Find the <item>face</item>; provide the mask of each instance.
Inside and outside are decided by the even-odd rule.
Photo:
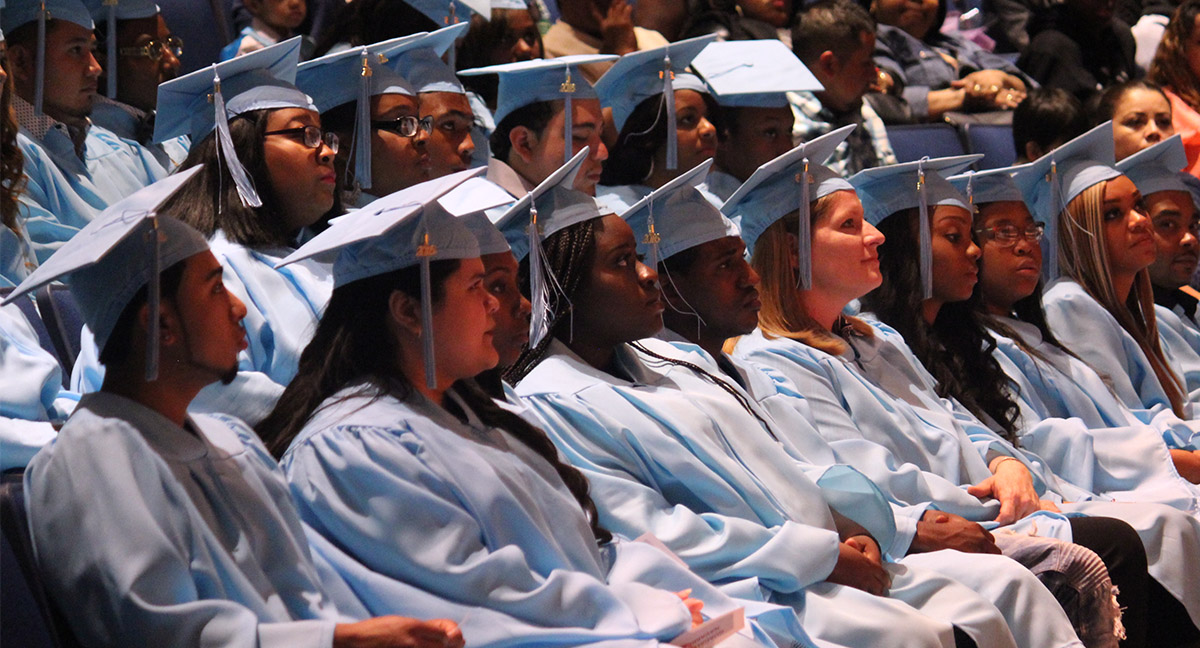
[[[1009,314],[1016,302],[1033,294],[1040,278],[1042,257],[1041,245],[1023,236],[1010,246],[1006,246],[985,236],[979,236],[978,243],[983,251],[980,260],[979,285],[984,303],[996,313]],[[975,228],[1013,228],[1023,233],[1036,223],[1023,201],[1001,201],[986,204],[981,207],[975,219]]]
[[[1157,251],[1156,259],[1149,268],[1150,278],[1154,285],[1169,289],[1175,289],[1188,283],[1197,265],[1199,247],[1197,237],[1200,230],[1200,220],[1189,192],[1169,190],[1157,192],[1146,197],[1145,202]]]
[[[491,65],[531,60],[543,57],[540,35],[538,31],[537,24],[529,10],[503,9],[492,9],[492,20],[504,19],[505,33],[492,49],[489,59]]]
[[[1107,182],[1104,194],[1102,233],[1110,265],[1110,272],[1116,277],[1131,277],[1155,261],[1157,252],[1143,200],[1131,180],[1122,175]]]
[[[683,171],[688,170],[713,157],[716,151],[717,141],[715,128],[707,118],[707,108],[702,95],[694,90],[679,90],[675,93],[678,170]],[[666,143],[656,155],[656,164],[665,169],[666,161]]]
[[[435,357],[439,380],[447,383],[474,376],[497,365],[498,355],[493,345],[493,335],[498,302],[486,289],[484,281],[485,274],[483,262],[478,258],[462,260],[459,268],[446,279],[443,285],[443,297],[434,308],[433,317]]]
[[[1167,138],[1174,134],[1171,106],[1165,96],[1158,92],[1141,88],[1135,88],[1123,94],[1115,107],[1112,121],[1116,154],[1118,161]]]
[[[854,191],[833,192],[829,207],[816,219],[812,232],[811,260],[812,266],[813,292],[819,292],[840,303],[847,303],[864,295],[879,286],[882,281],[877,248],[884,242],[884,236],[871,224],[864,220],[862,205]]]
[[[247,0],[245,4],[258,19],[270,26],[280,30],[289,32],[299,27],[306,17],[306,4],[304,0]]]
[[[595,253],[589,275],[579,296],[573,300],[575,311],[574,324],[577,337],[610,346],[651,336],[662,328],[662,314],[664,307],[657,284],[658,274],[638,260],[635,237],[631,227],[617,215],[611,214],[602,217],[595,233]]]
[[[492,341],[499,358],[499,367],[507,367],[515,363],[529,339],[529,333],[531,306],[519,289],[517,281],[518,273],[518,264],[511,251],[482,256],[485,272],[484,284],[487,291],[497,299],[499,305],[495,317],[495,325]]]
[[[736,108],[736,123],[726,139],[717,143],[716,162],[721,169],[744,182],[758,167],[790,150],[792,146],[792,128],[795,120],[790,108],[747,108]]]
[[[675,303],[675,307],[684,312],[694,312],[700,316],[709,335],[725,339],[749,333],[757,326],[760,304],[758,286],[760,278],[744,257],[745,245],[740,237],[726,237],[695,246],[693,260],[686,273],[674,272],[670,279],[686,303]]]
[[[52,22],[47,32],[43,105],[46,114],[67,124],[78,124],[91,113],[97,90],[101,67],[94,55],[95,37],[91,31],[79,25],[63,20]],[[14,47],[10,55],[20,52],[20,69],[16,75],[18,93],[28,101],[33,101],[36,78],[36,53],[34,48]]]
[[[982,252],[972,239],[973,218],[967,210],[956,206],[940,205],[931,210],[932,258],[933,264],[933,299],[943,303],[963,301],[970,297],[978,280],[978,262]]]
[[[894,26],[899,28],[916,38],[923,39],[934,26],[938,7],[938,0],[875,0],[872,4],[872,12],[879,23]]]
[[[582,164],[575,181],[574,188],[594,197],[596,185],[599,181],[604,160],[608,158],[608,152],[602,141],[603,119],[599,101],[594,99],[572,101],[573,113],[570,149],[572,156],[586,146],[591,147],[589,156]],[[564,111],[560,110],[549,122],[539,136],[526,129],[522,129],[529,133],[529,145],[527,150],[518,151],[515,146],[513,153],[523,158],[524,166],[522,173],[529,181],[539,183],[565,163],[564,150],[566,144],[564,137]]]
[[[430,160],[430,177],[435,178],[467,169],[475,148],[471,135],[474,116],[466,95],[448,92],[430,92],[420,94],[419,103],[422,117],[429,116],[433,118],[432,132],[428,137],[428,153]]]
[[[288,230],[295,231],[313,224],[333,207],[336,176],[333,162],[334,152],[323,143],[316,149],[306,147],[302,133],[267,135],[264,140],[264,155],[271,185],[280,203]],[[319,113],[299,108],[278,109],[268,115],[266,132],[311,126],[320,127]]]
[[[843,111],[858,107],[871,84],[876,80],[878,73],[873,54],[875,43],[875,34],[867,32],[859,35],[860,46],[844,59],[831,52],[826,55],[828,64],[815,66],[821,77],[820,81],[825,88],[824,92],[819,93],[822,103],[835,110]]]
[[[378,196],[384,196],[430,179],[432,159],[428,151],[429,135],[419,128],[415,137],[405,137],[393,131],[373,127],[371,148],[372,160],[372,186],[369,193]],[[391,122],[406,116],[419,117],[418,99],[411,96],[390,94],[373,96],[371,100],[372,121]]]
[[[147,53],[160,57],[156,60],[146,54],[125,54],[118,51],[117,64],[118,100],[148,112],[155,109],[157,100],[157,89],[159,84],[177,77],[181,62],[169,48],[159,46]],[[161,15],[148,18],[119,21],[117,31],[117,44],[120,49],[142,48],[153,42],[159,44],[165,43],[172,35]]]
[[[242,321],[246,314],[245,305],[234,295],[226,290],[222,280],[222,267],[210,252],[206,251],[186,259],[180,285],[174,303],[180,319],[182,351],[186,353],[184,361],[189,369],[198,371],[206,382],[222,381],[228,384],[236,375],[238,368],[238,353],[248,346]]]
[[[1187,66],[1194,78],[1200,78],[1200,14],[1194,20],[1192,27],[1190,36],[1184,44],[1184,53]]]
[[[792,4],[791,0],[737,0],[736,4],[741,9],[743,16],[765,22],[777,28],[787,27]]]

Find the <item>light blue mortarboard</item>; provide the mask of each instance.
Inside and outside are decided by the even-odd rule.
[[[190,133],[193,142],[199,142],[216,128],[220,154],[244,204],[251,207],[261,206],[262,202],[235,151],[229,130],[228,119],[250,111],[287,108],[300,108],[316,111],[311,99],[294,85],[302,38],[296,37],[242,56],[204,68],[159,85],[154,137],[155,143]]]
[[[1182,179],[1192,197],[1192,198],[1197,210],[1200,211],[1200,179],[1188,173],[1182,173]]]
[[[469,22],[473,13],[478,13],[490,19],[490,5],[487,0],[404,0],[405,3],[417,10],[436,24],[445,26]]]
[[[353,175],[359,189],[371,189],[372,179],[370,97],[393,94],[416,97],[416,91],[407,79],[399,73],[399,57],[407,50],[419,47],[426,33],[422,32],[326,55],[297,66],[295,82],[299,89],[311,96],[314,104],[322,113],[352,101],[358,101],[352,141]]]
[[[752,253],[757,240],[768,227],[788,214],[799,210],[798,240],[801,263],[799,282],[803,289],[811,288],[811,219],[809,213],[811,202],[836,191],[852,189],[851,185],[837,173],[822,165],[857,126],[852,124],[840,128],[802,144],[759,167],[734,193],[722,206],[721,211],[737,225],[746,244],[748,252]]]
[[[573,123],[573,100],[588,99],[599,99],[596,91],[577,69],[581,65],[611,61],[619,58],[612,55],[570,55],[551,59],[539,59],[502,64],[459,71],[459,76],[473,76],[493,73],[498,75],[497,107],[493,114],[495,123],[499,124],[515,110],[535,103],[564,100],[564,141],[570,142]],[[571,159],[571,146],[564,146],[564,162]]]
[[[972,212],[974,206],[996,202],[1013,201],[1024,202],[1024,195],[1020,186],[1014,177],[1015,173],[1023,173],[1021,177],[1027,177],[1030,173],[1027,165],[1015,165],[1008,167],[993,169],[977,172],[969,171],[947,178],[954,187],[965,196]]]
[[[1115,168],[1131,180],[1144,197],[1162,191],[1190,191],[1182,176],[1190,175],[1180,171],[1187,165],[1187,159],[1180,135],[1176,134],[1169,138],[1135,153],[1118,162]]]
[[[486,171],[480,167],[425,182],[393,193],[351,212],[280,262],[276,267],[281,267],[306,258],[336,254],[333,264],[334,289],[358,280],[418,265],[421,273],[422,336],[426,383],[432,388],[436,379],[433,335],[430,266],[431,261],[480,257],[480,247],[469,227],[459,216],[484,210],[513,200],[509,194],[491,183],[480,184],[469,182]]]
[[[0,10],[0,28],[10,33],[27,24],[37,21],[37,43],[35,85],[33,105],[37,114],[42,115],[44,93],[46,28],[48,20],[62,20],[76,24],[90,31],[94,29],[94,24],[86,6],[79,0],[12,0],[11,4]]]
[[[620,131],[638,106],[647,99],[662,95],[667,119],[667,137],[666,168],[677,169],[677,140],[674,89],[690,89],[707,92],[702,83],[691,74],[689,79],[680,78],[696,56],[709,44],[715,41],[716,35],[710,34],[673,43],[657,48],[632,52],[621,57],[597,82],[595,87],[603,105],[611,107],[615,128]]]
[[[704,80],[712,94],[720,105],[732,107],[753,107],[776,108],[789,106],[786,92],[821,91],[823,86],[786,45],[775,39],[768,40],[728,41],[709,44],[692,62],[692,67]]]
[[[1029,164],[1031,182],[1020,183],[1027,203],[1035,217],[1045,222],[1043,276],[1047,282],[1058,278],[1058,216],[1074,198],[1090,187],[1121,175],[1115,167],[1114,143],[1110,122],[1105,122],[1054,149]]]
[[[427,35],[421,39],[417,47],[407,49],[397,57],[397,70],[410,81],[417,93],[432,92],[446,92],[465,95],[466,91],[457,77],[452,67],[442,60],[442,56],[454,48],[455,41],[463,36],[469,28],[469,23],[463,22],[440,29]]]
[[[84,320],[94,335],[97,348],[104,349],[122,312],[141,288],[146,285],[149,311],[156,314],[160,300],[159,279],[162,270],[208,249],[208,242],[202,234],[175,218],[157,214],[158,208],[203,167],[198,165],[143,188],[109,207],[77,233],[23,281],[5,300],[5,304],[54,280],[64,278],[70,286]],[[146,380],[156,380],[158,371],[158,316],[148,319]]]
[[[508,252],[512,249],[503,233],[492,223],[487,214],[491,209],[503,209],[514,202],[515,198],[502,188],[483,177],[475,177],[468,180],[441,200],[443,206],[452,213],[460,214],[459,218],[468,228],[477,240],[480,256]],[[475,192],[488,192],[487,207],[479,208],[480,198]],[[459,207],[459,202],[468,202]]]
[[[633,205],[622,216],[630,225],[639,241],[639,252],[646,256],[648,265],[657,268],[660,262],[680,252],[714,240],[730,236],[738,236],[738,228],[699,190],[713,161],[707,160],[693,169],[682,174],[648,195]]]
[[[160,8],[151,0],[84,0],[94,21],[106,23],[106,60],[105,67],[107,82],[106,94],[111,99],[117,99],[117,58],[118,54],[117,41],[117,21],[140,19],[154,17],[160,13]]]
[[[490,8],[494,10],[528,10],[529,6],[529,0],[490,0]]]
[[[897,212],[915,207],[918,208],[919,234],[919,261],[924,299],[932,298],[932,240],[929,207],[946,205],[960,207],[973,214],[973,207],[967,200],[945,177],[958,172],[983,157],[977,154],[930,159],[862,170],[849,179],[863,205],[865,220],[876,225]]]

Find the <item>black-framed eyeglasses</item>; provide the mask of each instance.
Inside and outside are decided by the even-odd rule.
[[[154,39],[141,46],[122,47],[117,50],[119,54],[125,56],[144,57],[156,61],[160,60],[165,52],[170,52],[177,58],[182,56],[183,42],[181,38],[170,36],[163,40]]]
[[[1045,223],[1038,221],[1024,228],[1019,228],[1013,225],[1004,225],[982,228],[978,228],[973,230],[977,237],[992,241],[1002,247],[1011,247],[1022,238],[1033,243],[1038,243],[1044,234]]]
[[[335,155],[339,150],[339,137],[333,132],[324,132],[318,126],[305,126],[266,132],[263,136],[278,135],[289,135],[301,141],[309,148],[320,149],[322,144],[328,147]]]
[[[428,116],[419,119],[412,116],[404,116],[394,120],[372,121],[371,124],[373,129],[380,130],[386,130],[397,134],[403,137],[415,137],[421,129],[427,134],[431,134],[433,127],[433,116]]]

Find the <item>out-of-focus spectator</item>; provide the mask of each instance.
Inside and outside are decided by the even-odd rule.
[[[1025,163],[1035,160],[1087,130],[1088,122],[1083,105],[1074,95],[1060,88],[1037,88],[1030,91],[1027,96],[1014,110],[1012,122],[1014,144],[1017,155],[1017,163]]]
[[[684,37],[715,33],[723,40],[750,40],[776,38],[791,46],[792,35],[789,28],[792,24],[798,3],[793,0],[699,0],[683,30]]]
[[[986,33],[995,43],[993,52],[1021,53],[1029,44],[1030,38],[1028,31],[1029,23],[1034,14],[1060,4],[1061,0],[983,0],[982,5],[987,24]]]
[[[1200,175],[1200,111],[1200,53],[1200,47],[1197,43],[1200,33],[1196,22],[1200,15],[1200,0],[1187,0],[1176,10],[1167,26],[1149,71],[1149,79],[1160,86],[1171,103],[1173,124],[1176,132],[1182,137],[1188,162],[1187,170],[1194,175]]]
[[[561,16],[547,32],[542,40],[547,58],[571,55],[594,54],[609,54],[622,55],[632,52],[665,46],[669,42],[658,32],[634,25],[634,6],[627,0],[559,0]],[[596,63],[581,66],[581,70],[590,83],[595,83],[612,65],[608,63]]]
[[[1042,85],[1065,88],[1085,102],[1093,95],[1108,86],[1141,76],[1135,61],[1135,42],[1128,24],[1113,16],[1114,0],[1068,0],[1063,4],[1034,16],[1029,29],[1031,40],[1018,61],[1018,66]]]
[[[243,6],[252,16],[251,24],[241,30],[237,38],[220,51],[220,59],[224,61],[264,48],[292,37],[308,15],[305,0],[244,0]]]
[[[1139,151],[1164,140],[1174,134],[1171,104],[1160,87],[1140,79],[1112,86],[1100,95],[1092,122],[1093,126],[1111,120],[1114,135],[1115,158],[1118,162]]]
[[[390,39],[421,32],[431,32],[445,25],[434,21],[412,6],[402,0],[354,0],[344,4],[330,23],[328,29],[316,35],[315,57],[346,48],[373,44]]]

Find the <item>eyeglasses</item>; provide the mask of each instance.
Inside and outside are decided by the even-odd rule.
[[[306,126],[266,132],[263,136],[277,135],[302,136],[302,141],[306,147],[319,150],[324,143],[335,155],[339,150],[339,138],[335,133],[322,131],[319,127],[310,125]]]
[[[1045,226],[1044,222],[1036,222],[1023,229],[1012,225],[1005,225],[973,229],[977,237],[995,242],[1001,247],[1011,247],[1020,239],[1024,239],[1033,243],[1039,242],[1044,233]]]
[[[433,127],[433,116],[428,116],[419,119],[412,116],[404,116],[394,120],[378,121],[371,121],[372,128],[379,130],[384,130],[393,132],[403,137],[415,137],[419,130],[423,130],[426,134],[431,134]]]
[[[124,47],[118,49],[119,54],[125,56],[144,57],[156,62],[161,59],[165,52],[170,52],[177,58],[182,56],[183,46],[183,40],[173,35],[163,40],[152,40],[142,46]]]

